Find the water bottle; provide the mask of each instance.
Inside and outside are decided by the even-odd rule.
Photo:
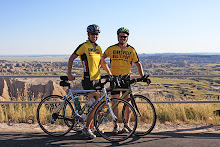
[[[76,108],[78,111],[82,109],[81,108],[80,102],[78,97],[75,97],[74,102],[75,100],[74,104],[75,103]]]

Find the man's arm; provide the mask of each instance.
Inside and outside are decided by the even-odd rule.
[[[71,71],[72,71],[73,61],[78,57],[74,52],[70,57],[68,63],[68,69],[67,74],[69,82],[70,81],[76,79],[74,78],[76,77],[72,76]]]
[[[140,75],[140,77],[143,77],[144,76],[143,67],[142,69],[142,64],[140,62],[136,62],[135,64],[138,71]]]
[[[103,68],[107,73],[108,75],[112,75],[112,74],[106,62],[105,63],[105,58],[108,56],[104,53],[102,57],[101,58],[101,64]]]

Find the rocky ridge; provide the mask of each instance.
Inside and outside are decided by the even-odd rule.
[[[63,88],[58,84],[54,81],[50,80],[41,82],[40,81],[36,82],[36,80],[29,80],[29,81],[25,79],[23,81],[21,80],[10,78],[0,78],[0,101],[18,100],[19,98],[22,100],[26,99],[27,100],[32,100],[40,96],[43,97],[53,94],[54,95],[64,95],[66,92],[64,88]]]

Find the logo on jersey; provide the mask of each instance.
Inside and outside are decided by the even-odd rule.
[[[125,59],[126,60],[130,58],[131,54],[131,52],[127,51],[125,51],[113,50],[113,58],[115,59],[116,58]]]
[[[99,49],[89,48],[88,47],[88,52],[90,55],[93,54],[100,54],[100,53]]]

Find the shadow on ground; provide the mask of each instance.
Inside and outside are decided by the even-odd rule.
[[[134,136],[125,141],[117,143],[112,143],[106,140],[101,137],[98,137],[92,140],[88,140],[84,138],[82,134],[74,133],[76,132],[71,132],[65,136],[57,137],[48,136],[48,135],[42,132],[38,133],[22,132],[9,132],[5,133],[0,131],[0,146],[57,146],[81,146],[79,147],[86,146],[133,146],[135,145],[136,147],[141,146],[146,146],[146,144],[150,146],[164,146],[162,147],[171,146],[181,146],[181,142],[185,147],[187,144],[197,146],[218,146],[220,137],[220,133],[204,132],[194,133],[193,131],[206,129],[212,126],[203,127],[191,129],[187,129],[171,131],[159,132],[153,132],[145,136],[140,137]],[[187,133],[183,132],[187,130]],[[190,134],[188,131],[192,131]]]

